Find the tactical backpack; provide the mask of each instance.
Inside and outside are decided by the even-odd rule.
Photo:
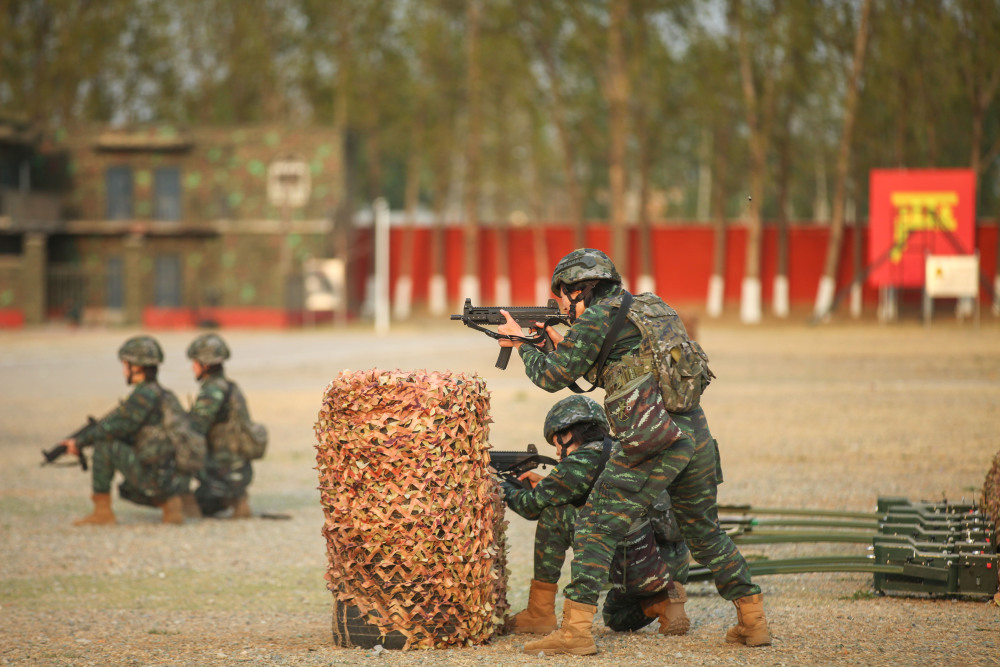
[[[180,472],[190,474],[198,471],[203,467],[207,453],[207,443],[205,438],[193,428],[189,416],[173,393],[162,388],[158,388],[161,396],[162,423],[155,425],[149,425],[142,428],[136,442],[137,455],[140,461],[147,465],[162,465],[172,458]]]
[[[654,374],[660,388],[665,408],[672,412],[686,412],[698,406],[702,393],[715,376],[708,367],[708,357],[698,343],[689,338],[683,323],[678,313],[655,294],[644,293],[635,296],[627,316],[642,332],[642,340],[638,353],[631,359],[627,357],[610,368],[604,378],[604,385],[609,394],[621,387],[628,381],[649,372]]]
[[[698,406],[703,392],[715,376],[709,368],[707,355],[699,344],[689,338],[685,327],[678,313],[660,298],[650,293],[644,293],[635,297],[635,302],[629,313],[629,319],[635,323],[643,333],[643,341],[640,347],[640,356],[653,355],[666,410],[676,412],[685,412]]]
[[[207,453],[207,443],[205,437],[194,429],[188,414],[183,408],[177,398],[172,392],[164,391],[162,399],[163,413],[163,423],[167,436],[173,444],[175,452],[175,459],[178,470],[185,473],[195,473],[203,467]]]
[[[226,407],[227,419],[212,426],[209,435],[209,439],[214,449],[226,451],[248,460],[260,459],[264,456],[268,442],[268,432],[264,425],[251,421],[245,399],[242,393],[234,383],[230,382],[223,403]]]

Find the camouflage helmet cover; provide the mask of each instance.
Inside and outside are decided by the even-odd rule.
[[[582,396],[570,396],[558,402],[549,410],[544,423],[544,436],[547,442],[552,445],[556,444],[554,440],[555,434],[578,424],[595,423],[607,431],[611,430],[603,407],[592,399]]]
[[[230,357],[230,352],[228,347],[221,337],[214,333],[208,333],[200,336],[193,340],[189,346],[186,354],[189,359],[195,360],[207,365],[217,364],[221,363]]]
[[[147,335],[138,335],[130,338],[124,342],[118,351],[118,359],[139,366],[156,366],[163,362],[164,356],[161,347],[155,339]]]
[[[610,258],[602,251],[590,248],[583,248],[572,251],[562,258],[557,264],[553,272],[551,283],[552,294],[560,295],[560,286],[564,284],[568,285],[586,280],[609,280],[616,283],[621,283],[621,277]]]

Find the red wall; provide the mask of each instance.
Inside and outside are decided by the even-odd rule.
[[[713,228],[704,225],[656,227],[652,233],[654,272],[658,293],[672,303],[704,303],[713,266]],[[829,233],[828,226],[796,225],[789,229],[789,298],[792,305],[813,305],[823,269]],[[412,229],[412,244],[404,229],[393,229],[391,236],[391,279],[394,290],[404,252],[413,253],[413,301],[418,303],[427,301],[430,272],[430,229]],[[524,228],[508,230],[513,305],[533,304],[535,273],[533,232]],[[727,230],[725,300],[739,302],[745,262],[746,228],[732,227]],[[496,229],[482,229],[479,236],[479,275],[483,304],[492,303],[495,297],[496,257]],[[461,301],[458,291],[463,265],[462,228],[445,229],[445,271],[449,302]],[[551,225],[544,228],[547,247],[546,280],[559,259],[574,248],[572,228],[565,225]],[[765,303],[770,301],[777,260],[777,228],[765,226],[762,247],[762,290]],[[995,270],[998,226],[994,223],[981,224],[977,229],[977,245],[981,254],[981,270],[984,276],[992,276]],[[848,286],[855,273],[854,260],[855,229],[847,227],[837,273],[837,289]],[[607,226],[591,225],[586,231],[587,246],[610,252],[610,232]],[[634,287],[637,276],[639,242],[637,230],[629,229],[630,264],[629,281]],[[354,289],[363,289],[364,280],[356,280],[370,271],[370,262],[358,262],[352,272]],[[862,228],[860,260],[862,270],[867,260],[867,228]],[[862,295],[867,302],[877,302],[877,290],[865,284]],[[981,295],[984,302],[989,300],[991,292],[985,288]],[[358,240],[367,244],[368,236]]]

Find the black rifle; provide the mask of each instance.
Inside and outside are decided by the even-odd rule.
[[[459,320],[471,328],[480,331],[497,340],[505,339],[535,344],[544,343],[546,351],[553,349],[552,342],[544,332],[544,328],[556,324],[570,324],[568,319],[561,313],[558,303],[555,299],[549,299],[546,307],[472,306],[471,299],[466,298],[462,315],[451,315],[450,320]],[[499,310],[507,311],[515,322],[523,328],[537,328],[536,322],[543,322],[544,326],[538,335],[531,337],[500,334],[484,327],[484,325],[500,325],[507,322]],[[506,369],[513,348],[501,348],[495,367],[501,369]]]
[[[59,444],[48,450],[42,450],[44,460],[41,465],[44,466],[52,463],[66,453],[67,449],[65,445]],[[78,439],[88,433],[91,429],[95,428],[98,422],[93,416],[89,416],[86,424],[65,439]],[[85,473],[88,469],[88,463],[82,447],[78,443],[77,447],[79,464]]]
[[[526,480],[517,479],[520,475],[537,467],[549,465],[553,466],[557,465],[558,461],[550,457],[539,454],[534,444],[528,444],[525,451],[490,450],[490,464],[501,477],[525,488],[532,488]]]

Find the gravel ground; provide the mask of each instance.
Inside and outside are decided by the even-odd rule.
[[[600,654],[592,658],[538,658],[520,655],[524,637],[500,637],[488,646],[449,651],[379,652],[334,648],[331,639],[331,599],[323,580],[326,558],[315,471],[312,427],[326,383],[343,368],[423,369],[480,372],[492,393],[491,442],[502,449],[543,442],[540,424],[557,396],[548,396],[527,382],[516,358],[505,373],[493,368],[496,348],[486,338],[453,324],[398,328],[384,338],[358,328],[281,332],[225,331],[235,355],[227,370],[243,386],[255,418],[268,424],[273,439],[269,456],[258,464],[250,501],[255,512],[287,515],[289,519],[197,520],[178,527],[160,525],[156,512],[114,500],[119,526],[74,528],[70,521],[89,512],[89,477],[72,467],[39,468],[39,452],[76,428],[87,414],[101,415],[126,393],[114,351],[132,331],[48,328],[0,334],[0,665],[326,665],[351,664],[506,665],[541,664],[718,665],[883,665],[1000,664],[1000,612],[982,601],[875,596],[869,574],[826,573],[759,577],[775,644],[754,650],[726,645],[722,637],[736,614],[706,583],[689,586],[692,632],[681,638],[664,638],[650,630],[625,636],[595,627]],[[749,327],[703,320],[699,336],[719,377],[705,396],[705,406],[722,452],[726,481],[720,489],[720,503],[872,511],[879,496],[904,496],[914,500],[975,500],[1000,441],[1000,322],[986,315],[979,330],[942,318],[928,329],[913,321],[887,326],[866,322],[809,327],[800,322]],[[515,611],[524,607],[531,570],[532,524],[509,514],[510,601]],[[194,333],[157,332],[168,357],[160,378],[186,401],[197,389],[183,352]],[[860,545],[809,544],[796,546],[745,546],[747,558],[865,552]]]

